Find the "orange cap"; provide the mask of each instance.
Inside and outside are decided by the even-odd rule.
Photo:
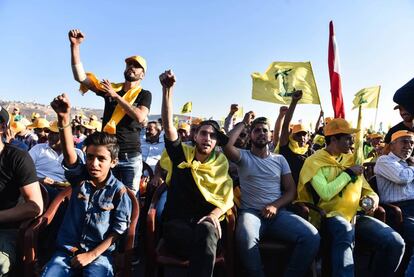
[[[126,57],[125,62],[132,61],[132,60],[138,62],[142,67],[145,73],[147,72],[147,65],[146,61],[143,57],[139,56],[132,56],[127,58]]]
[[[350,124],[345,119],[341,118],[335,118],[330,121],[324,128],[324,135],[326,136],[330,136],[338,134],[353,134],[359,131],[359,129],[352,128]]]
[[[25,125],[23,123],[19,122],[13,121],[10,125],[11,130],[16,134],[17,134],[26,129]]]
[[[414,137],[414,133],[407,130],[402,130],[398,131],[392,134],[391,138],[391,142],[392,142],[401,137],[404,137],[409,136]]]
[[[292,127],[292,134],[295,134],[301,132],[307,132],[306,128],[302,125],[304,124],[294,124]]]
[[[49,122],[49,121],[44,118],[37,118],[34,122],[34,123],[27,126],[27,128],[48,128],[50,127]]]

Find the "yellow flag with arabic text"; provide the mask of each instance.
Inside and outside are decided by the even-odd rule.
[[[375,86],[373,87],[365,88],[356,93],[353,102],[354,105],[353,109],[357,109],[360,105],[362,108],[378,108],[378,104],[380,95],[380,86]]]
[[[302,99],[297,103],[304,104],[320,104],[320,100],[311,64],[310,62],[273,62],[268,68],[264,74],[258,73],[254,73],[251,75],[253,83],[252,94],[252,99],[281,104],[290,104],[293,92],[297,90],[302,90],[303,94]]]
[[[191,101],[186,103],[185,103],[182,108],[181,110],[181,114],[190,113],[192,110],[192,103]]]

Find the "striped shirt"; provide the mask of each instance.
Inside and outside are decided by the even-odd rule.
[[[394,154],[391,151],[388,155],[384,155],[379,157],[374,168],[374,172],[376,176],[379,195],[380,197],[380,202],[385,203],[389,203],[401,201],[414,199],[414,166],[409,166],[407,162]]]

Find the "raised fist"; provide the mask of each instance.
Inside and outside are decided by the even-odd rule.
[[[237,112],[239,109],[239,108],[238,104],[231,104],[230,111],[230,113],[234,113],[233,114]]]
[[[63,117],[67,115],[70,115],[70,104],[68,96],[64,93],[60,95],[59,95],[56,97],[54,99],[50,104],[53,109],[59,117]]]
[[[82,43],[85,38],[84,34],[78,29],[72,29],[74,30],[70,30],[68,34],[69,39],[72,45],[78,45]]]
[[[288,109],[288,107],[286,106],[281,106],[279,110],[279,114],[284,115],[287,113]]]
[[[250,111],[246,113],[244,117],[243,122],[248,125],[250,125],[253,120],[254,120],[255,116],[254,112],[252,111]]]
[[[303,94],[302,90],[296,90],[298,91],[293,92],[292,99],[298,101],[302,98]]]
[[[159,76],[160,82],[164,89],[165,88],[171,88],[174,84],[176,81],[174,73],[173,74],[172,70],[167,70]]]

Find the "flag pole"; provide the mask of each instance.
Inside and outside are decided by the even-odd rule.
[[[377,97],[376,109],[374,123],[374,129],[376,129],[377,116],[378,112],[379,98],[380,98],[381,86],[379,86],[378,99]]]

